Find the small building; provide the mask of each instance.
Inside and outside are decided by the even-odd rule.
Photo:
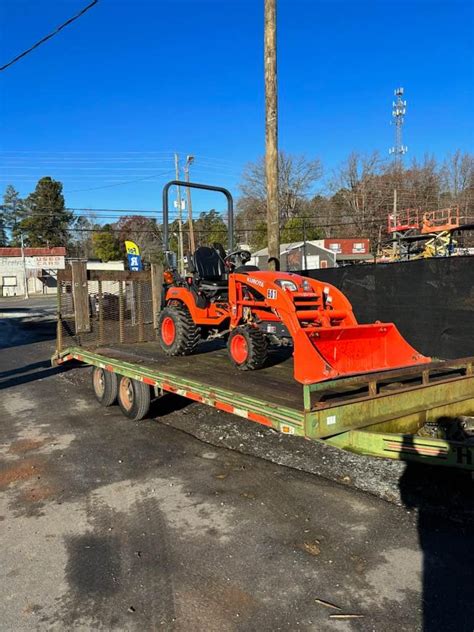
[[[313,241],[286,243],[280,244],[280,270],[285,271],[297,272],[307,269],[315,269],[335,267],[336,263],[336,254],[319,242],[323,240],[313,240]],[[257,266],[262,270],[268,270],[268,248],[264,248],[254,253],[251,260],[252,264]]]
[[[21,248],[2,247],[0,251],[0,296],[12,296],[25,295],[27,289],[29,294],[55,294],[57,286],[57,269],[64,269],[66,251],[65,247],[43,248],[24,248],[23,253]]]
[[[362,238],[329,238],[316,241],[319,245],[335,253],[337,265],[345,265],[353,263],[373,262],[374,258],[370,250],[370,240]]]
[[[104,262],[97,260],[89,259],[86,265],[87,270],[111,270],[116,271],[114,270],[125,271],[125,265],[123,260],[117,261],[112,261]]]

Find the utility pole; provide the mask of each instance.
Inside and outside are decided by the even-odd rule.
[[[279,259],[280,253],[279,215],[278,192],[278,123],[277,100],[277,54],[276,31],[276,0],[264,0],[264,63],[265,85],[265,136],[266,144],[265,163],[266,173],[267,207],[268,257]],[[270,266],[275,269],[274,263]]]
[[[24,248],[24,242],[23,233],[20,233],[21,247],[22,264],[23,270],[23,277],[25,293],[25,297],[24,295],[25,300],[29,298],[28,285],[28,281],[26,267],[26,262]]]
[[[177,186],[177,196],[176,203],[178,214],[178,270],[182,275],[184,272],[184,262],[183,258],[184,256],[182,220],[182,204],[180,188],[181,187]],[[174,154],[175,162],[175,172],[176,180],[180,180],[179,173],[179,157],[177,153]]]
[[[191,187],[186,188],[187,199],[188,215],[189,237],[189,245],[191,253],[194,253],[195,249],[195,243],[193,223],[192,212]],[[194,156],[190,155],[186,156],[186,161],[184,169],[186,182],[190,182],[189,173],[189,169],[190,165],[194,163]]]
[[[308,269],[307,250],[306,223],[304,217],[303,219],[303,227],[302,225],[303,233],[303,248],[304,268],[306,272]]]

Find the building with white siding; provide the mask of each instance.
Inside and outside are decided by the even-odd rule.
[[[52,294],[56,292],[57,282],[57,270],[65,268],[65,259],[66,251],[65,247],[44,248],[20,248],[0,247],[0,296],[18,296],[25,295],[27,287],[29,295]]]

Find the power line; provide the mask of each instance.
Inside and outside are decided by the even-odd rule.
[[[41,45],[59,33],[59,32],[79,18],[92,8],[93,6],[97,4],[99,0],[93,0],[90,4],[85,7],[78,13],[69,19],[58,27],[52,32],[31,46],[30,48],[18,55],[6,64],[0,67],[0,72],[5,70],[40,46]]]
[[[113,184],[104,185],[96,187],[87,188],[83,189],[69,190],[67,194],[72,193],[90,191],[118,186],[124,185],[136,182],[152,179],[160,176],[167,175],[173,175],[173,171],[167,171],[165,172],[157,173],[150,176],[146,176],[141,178],[120,182]]]
[[[133,150],[134,151],[120,150],[101,150],[97,151],[89,150],[76,150],[66,151],[44,150],[0,150],[0,154],[19,154],[23,157],[23,154],[28,154],[59,155],[101,155],[108,156],[112,154],[117,155],[127,155],[131,154],[136,155],[136,154],[143,155],[147,154],[158,155],[173,155],[173,150],[163,151]]]
[[[118,169],[122,172],[127,171],[140,171],[147,170],[149,171],[157,167],[152,166],[148,167],[141,166],[139,167],[109,167],[103,166],[97,167],[83,166],[71,165],[66,166],[56,167],[55,170],[64,170],[87,171],[117,171]],[[14,169],[29,170],[45,170],[45,167],[41,166],[26,166],[14,165]],[[163,162],[167,162],[165,159]],[[27,173],[22,175],[28,175]]]

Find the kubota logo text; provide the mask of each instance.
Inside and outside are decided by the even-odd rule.
[[[246,280],[250,283],[252,283],[261,287],[265,286],[264,285],[264,282],[261,280],[250,277]]]

